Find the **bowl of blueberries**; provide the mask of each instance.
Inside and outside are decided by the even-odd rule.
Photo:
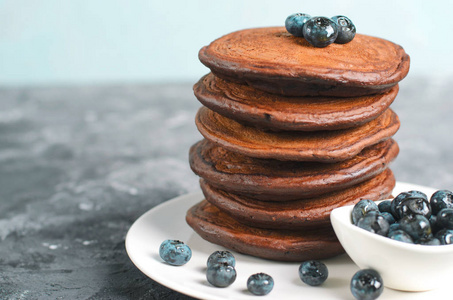
[[[432,194],[430,198],[422,192],[413,190],[398,194],[394,199],[374,202],[370,200],[361,200],[356,205],[346,206],[335,209],[331,212],[331,223],[340,242],[348,255],[362,269],[367,268],[376,270],[381,276],[386,287],[406,291],[426,291],[439,287],[449,281],[453,273],[453,210],[453,192],[446,190],[439,190]]]

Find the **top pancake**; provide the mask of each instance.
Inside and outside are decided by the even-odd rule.
[[[365,95],[380,93],[387,91],[405,77],[409,70],[410,59],[402,47],[386,40],[365,35],[357,34],[353,40],[346,44],[332,44],[324,48],[317,48],[310,45],[305,39],[293,36],[286,31],[284,27],[268,27],[242,30],[228,34],[214,41],[209,45],[202,48],[199,53],[200,60],[217,76],[230,80],[245,83],[268,92],[292,96],[316,96],[321,95],[343,97]]]
[[[357,97],[340,98],[328,97],[289,97],[263,92],[247,85],[226,81],[215,76],[211,73],[203,77],[194,87],[194,94],[202,104],[214,111],[226,117],[262,128],[274,130],[312,131],[321,130],[334,130],[352,127],[365,123],[377,117],[387,109],[395,98],[398,92],[398,84],[387,92],[382,94]]]

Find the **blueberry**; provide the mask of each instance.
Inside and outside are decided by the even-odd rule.
[[[441,209],[446,208],[453,208],[453,192],[452,192],[448,190],[440,190],[438,191],[437,191],[432,195],[430,199],[430,203],[432,208],[432,213],[437,215],[437,214]]]
[[[294,36],[299,37],[303,37],[303,29],[304,25],[311,17],[310,15],[302,13],[296,13],[287,17],[285,21],[285,26],[287,31]]]
[[[406,192],[411,196],[409,197],[418,198],[422,198],[427,199],[427,195],[424,193],[420,191],[414,190],[413,190]]]
[[[426,217],[419,215],[415,215],[413,216],[407,216],[403,218],[399,221],[400,228],[411,236],[413,240],[418,240],[422,238],[428,238],[432,233],[431,227],[429,221]]]
[[[356,28],[355,26],[350,19],[344,16],[339,15],[331,18],[334,23],[336,24],[338,31],[338,35],[335,41],[335,43],[342,44],[348,43],[348,42],[352,41],[355,36],[356,32]]]
[[[433,229],[438,225],[436,225],[437,219],[436,215],[431,215],[429,219],[428,219],[430,223],[430,225],[432,229],[432,231],[438,231]]]
[[[226,263],[234,267],[235,267],[235,258],[231,252],[227,251],[214,251],[209,257],[207,261],[207,267],[208,267],[213,264],[218,263]]]
[[[191,259],[192,253],[191,249],[183,242],[178,240],[165,240],[160,246],[159,250],[159,254],[162,259],[167,263],[171,265],[179,266],[185,264]]]
[[[333,21],[328,18],[324,17],[313,17],[307,21],[303,27],[303,35],[306,40],[312,45],[316,47],[322,48],[328,46],[334,42],[338,35],[338,31],[337,27]]]
[[[396,221],[392,214],[388,212],[382,212],[381,215],[386,219],[389,224],[392,224],[396,222]]]
[[[375,202],[371,200],[365,200],[367,199],[359,201],[353,208],[352,213],[352,220],[353,224],[357,224],[358,221],[365,215],[369,212],[372,211],[379,211],[379,209]]]
[[[401,218],[406,217],[404,216],[422,215],[428,218],[431,216],[431,207],[427,199],[421,198],[410,198],[405,200],[404,200],[401,205],[399,212]]]
[[[427,202],[427,195],[419,191],[407,191],[409,192],[405,192],[401,193],[396,197],[392,200],[391,207],[391,212],[396,219],[397,220],[401,219],[403,217],[403,206],[406,201],[412,199],[421,199]],[[411,208],[415,207],[415,209],[417,209],[417,205],[412,204],[410,206],[409,203],[405,206],[404,211],[408,211],[407,214],[409,214],[409,210]],[[423,211],[423,204],[422,203],[421,207]]]
[[[389,234],[393,231],[399,230],[400,228],[400,224],[398,223],[392,223],[394,224],[390,224],[389,231],[387,235],[391,235]]]
[[[437,233],[438,231],[442,229],[442,228],[438,226],[437,221],[437,216],[433,214],[428,220],[429,220],[431,228],[433,234]]]
[[[444,228],[449,229],[453,229],[453,208],[445,208],[441,210],[440,210],[437,215],[436,218],[436,224],[439,228],[443,229]]]
[[[213,264],[208,267],[206,275],[207,281],[211,284],[216,287],[226,287],[230,285],[235,281],[237,274],[235,268],[227,263],[216,263],[218,264]]]
[[[389,232],[388,237],[394,240],[413,244],[414,242],[410,235],[408,234],[404,231],[400,229],[398,230],[396,230]]]
[[[377,211],[371,211],[364,216],[357,222],[357,226],[368,231],[384,236],[388,235],[390,225],[384,217]]]
[[[435,238],[439,239],[442,246],[443,245],[453,244],[453,230],[449,229],[442,229],[436,233]]]
[[[378,204],[378,208],[381,213],[386,212],[391,213],[391,202],[390,200],[386,200],[384,201],[383,201]]]
[[[247,288],[252,294],[257,295],[266,295],[270,293],[273,288],[274,284],[274,281],[272,277],[267,274],[263,273],[258,273],[250,276],[247,281]]]
[[[376,299],[382,294],[384,287],[382,278],[378,272],[374,270],[370,269],[363,269],[354,274],[351,281],[350,288],[353,295],[356,299],[361,300],[369,300]]]
[[[391,212],[395,217],[398,221],[400,218],[400,217],[397,211],[399,210],[402,203],[404,199],[408,198],[409,196],[407,192],[402,192],[394,198],[391,202]]]
[[[327,279],[328,275],[328,270],[325,264],[319,261],[315,260],[306,261],[301,264],[299,268],[299,276],[302,281],[307,284],[311,286],[317,286],[323,283]]]
[[[441,244],[440,240],[436,238],[431,236],[432,237],[424,238],[420,239],[416,241],[416,244],[427,245],[441,245]]]

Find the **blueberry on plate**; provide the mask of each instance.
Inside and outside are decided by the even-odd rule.
[[[414,244],[414,242],[411,236],[404,231],[400,229],[398,230],[396,230],[389,232],[388,237],[394,240],[412,244]]]
[[[325,264],[319,261],[315,260],[309,260],[311,261],[306,261],[301,264],[299,268],[299,276],[302,281],[307,284],[311,286],[317,286],[323,283],[327,279],[328,275],[328,270]]]
[[[412,216],[407,216],[403,218],[399,221],[400,229],[404,231],[411,236],[414,241],[424,238],[427,238],[431,236],[432,232],[429,220],[425,217],[420,215],[416,215]]]
[[[160,245],[159,252],[160,257],[167,263],[171,265],[180,266],[185,264],[191,259],[192,253],[191,249],[183,242],[178,240],[172,240],[168,239],[170,240],[166,240]]]
[[[213,264],[220,263],[226,263],[235,267],[235,258],[231,252],[226,250],[222,251],[219,250],[212,253],[209,257],[207,261],[207,267],[208,267]]]
[[[303,27],[303,35],[306,40],[312,45],[316,47],[321,48],[325,47],[333,43],[336,39],[338,35],[338,31],[337,27],[334,22],[330,19],[325,17],[313,17],[307,21]]]
[[[386,212],[391,213],[391,202],[393,201],[389,200],[385,200],[383,201],[378,204],[378,208],[381,213]]]
[[[257,295],[266,295],[270,293],[274,286],[274,282],[273,278],[269,275],[264,273],[258,273],[250,276],[247,281],[247,288],[252,294]]]
[[[302,13],[296,13],[287,17],[285,21],[285,26],[287,31],[294,36],[299,37],[303,37],[303,29],[304,25],[311,17],[310,15]]]
[[[227,263],[219,263],[210,265],[207,269],[206,276],[208,282],[212,285],[216,287],[226,287],[230,285],[235,281],[237,274],[235,268]]]
[[[355,36],[356,32],[356,28],[352,21],[348,18],[344,16],[340,15],[338,15],[331,18],[334,23],[336,24],[338,31],[338,35],[335,41],[335,43],[341,44],[345,44],[351,41],[352,41]]]
[[[437,215],[436,218],[436,225],[440,228],[453,229],[453,208],[445,208],[441,210],[440,210]]]
[[[371,200],[365,199],[364,199],[355,204],[352,211],[352,220],[353,224],[357,224],[358,221],[369,212],[372,211],[379,211],[379,209],[375,202]]]
[[[449,229],[442,229],[436,233],[435,238],[439,239],[441,245],[446,245],[453,244],[453,230]]]
[[[356,272],[352,278],[350,285],[350,289],[354,297],[359,300],[369,300],[376,299],[382,294],[384,287],[382,278],[378,272],[372,269],[363,269]]]
[[[377,211],[372,211],[370,212],[369,212],[364,216],[357,222],[357,226],[370,232],[385,236],[388,234],[390,225],[386,219]]]
[[[432,213],[436,215],[441,209],[446,208],[453,208],[453,192],[452,192],[448,190],[441,190],[437,191],[431,196],[430,201],[431,207],[432,209]]]

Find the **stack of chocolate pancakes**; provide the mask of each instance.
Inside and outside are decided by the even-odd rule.
[[[329,221],[330,211],[337,207],[356,203],[362,199],[380,200],[389,197],[395,184],[394,176],[388,166],[398,154],[398,144],[391,138],[399,128],[399,118],[389,107],[398,93],[398,82],[405,77],[409,69],[409,57],[400,46],[386,40],[359,34],[348,44],[333,44],[325,48],[316,48],[308,44],[303,38],[293,37],[282,27],[243,30],[223,36],[200,50],[199,59],[212,71],[193,86],[195,95],[203,105],[196,115],[196,124],[204,139],[190,148],[190,164],[193,171],[201,177],[200,183],[205,199],[191,208],[186,217],[188,224],[204,239],[242,253],[269,259],[288,261],[328,258],[342,253],[343,249],[336,238]]]

